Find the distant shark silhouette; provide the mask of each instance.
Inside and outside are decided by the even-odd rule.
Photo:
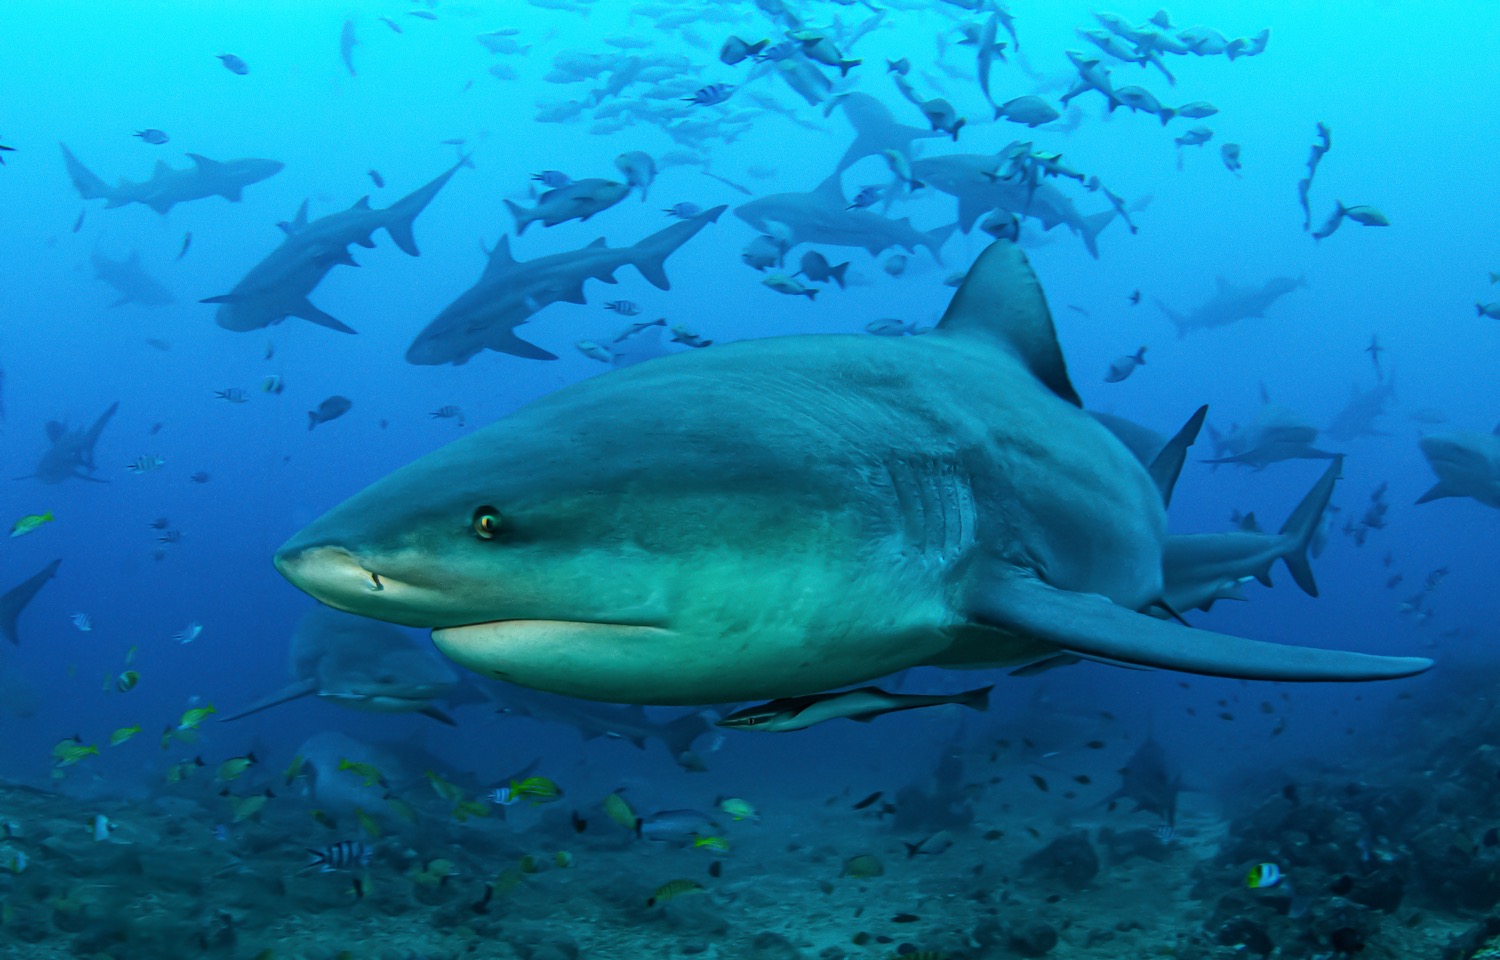
[[[73,478],[99,482],[107,482],[95,475],[97,468],[94,450],[100,435],[118,408],[118,402],[114,402],[88,430],[71,430],[61,421],[48,421],[44,428],[51,447],[43,454],[34,473],[16,479],[34,478],[48,484],[58,484]]]
[[[83,199],[105,199],[108,209],[135,203],[143,204],[161,214],[166,214],[177,204],[213,196],[220,196],[232,202],[240,202],[244,188],[273,176],[285,167],[280,161],[252,158],[218,161],[196,154],[187,154],[193,165],[181,170],[172,168],[164,161],[158,161],[150,179],[141,182],[121,181],[113,188],[90,171],[75,157],[65,144],[60,144],[70,178]]]
[[[333,267],[340,264],[358,266],[347,249],[352,245],[372,248],[374,231],[384,229],[399,248],[410,256],[420,255],[413,234],[413,222],[460,167],[473,165],[464,157],[449,170],[386,209],[373,209],[365,196],[348,209],[308,222],[306,200],[293,221],[282,225],[288,237],[240,280],[229,293],[200,301],[219,305],[215,318],[221,327],[237,331],[261,330],[292,315],[346,334],[357,332],[311,303],[308,297]]]

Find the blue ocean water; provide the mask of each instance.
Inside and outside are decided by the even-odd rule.
[[[1078,31],[1104,29],[1088,4],[1024,2],[613,3],[191,4],[6,3],[0,184],[9,226],[0,340],[4,522],[51,511],[55,519],[0,546],[0,591],[63,561],[20,618],[20,643],[0,651],[0,781],[58,792],[82,841],[100,812],[162,857],[205,836],[163,837],[162,817],[210,828],[231,818],[220,791],[279,794],[241,824],[235,859],[252,876],[296,875],[306,848],[360,836],[349,813],[333,832],[308,818],[317,801],[280,772],[319,731],[419,745],[472,793],[502,787],[527,764],[565,788],[565,802],[472,826],[426,809],[407,838],[377,837],[373,873],[404,896],[411,871],[485,830],[500,848],[575,849],[579,873],[630,883],[633,907],[674,876],[699,876],[727,924],[632,915],[595,889],[545,919],[593,956],[674,956],[705,943],[727,955],[773,955],[754,935],[774,928],[799,955],[885,956],[906,945],[955,957],[1005,956],[1015,943],[973,933],[986,919],[1016,929],[1030,902],[1063,937],[1055,956],[1119,956],[1081,932],[1084,915],[1128,915],[1130,897],[1171,894],[1174,920],[1147,933],[1117,932],[1133,955],[1221,956],[1219,890],[1244,891],[1243,869],[1220,854],[1248,833],[1326,919],[1332,866],[1300,884],[1288,839],[1225,826],[1289,785],[1432,783],[1431,752],[1470,727],[1455,711],[1488,695],[1462,682],[1492,672],[1494,506],[1463,498],[1414,503],[1434,482],[1419,437],[1494,428],[1495,319],[1473,309],[1498,300],[1492,56],[1500,26],[1468,5],[1181,3],[1153,25],[1154,8],[1121,8],[1128,48],[1205,23],[1232,40],[1270,31],[1264,51],[1245,56],[1160,54],[1170,72],[1100,54],[1117,87],[1140,84],[1167,105],[1211,101],[1212,116],[1161,121],[1091,90],[1060,103],[1078,75],[1065,50],[1096,51]],[[502,715],[507,691],[453,709],[456,728],[413,714],[362,713],[307,699],[184,737],[162,734],[194,705],[238,710],[288,681],[288,642],[312,603],[271,566],[277,547],[328,509],[405,464],[562,387],[611,372],[575,344],[609,343],[630,320],[602,306],[619,299],[715,342],[864,330],[875,319],[933,326],[990,235],[959,231],[933,252],[798,243],[779,270],[791,275],[809,248],[850,265],[848,289],[819,283],[816,299],[769,290],[740,253],[759,233],[733,211],[753,198],[814,189],[855,137],[839,97],[869,94],[906,126],[929,126],[886,63],[904,58],[918,99],[945,97],[967,121],[957,135],[915,140],[914,162],[959,153],[994,157],[1049,154],[1124,199],[1138,233],[1119,218],[1100,232],[1096,259],[1066,223],[1047,230],[1030,205],[1009,210],[1055,316],[1059,343],[1086,407],[1170,434],[1202,403],[1221,434],[1277,404],[1323,430],[1357,391],[1395,387],[1369,432],[1311,444],[1346,456],[1314,568],[1320,596],[1308,597],[1277,564],[1273,581],[1187,618],[1221,634],[1437,660],[1433,673],[1383,684],[1271,684],[1084,663],[1032,676],[918,669],[880,684],[907,693],[955,692],[994,682],[987,714],[945,707],[767,737],[716,729],[697,741],[693,763],[556,723]],[[546,362],[486,350],[464,363],[409,364],[412,339],[477,279],[503,236],[521,261],[583,248],[600,236],[623,247],[667,226],[673,203],[730,207],[667,260],[668,291],[623,266],[617,286],[586,280],[585,303],[543,301],[517,335],[558,357]],[[308,297],[356,336],[291,316],[246,332],[221,328],[213,304],[289,236],[277,222],[331,215],[366,197],[383,209],[454,166],[469,157],[415,220],[416,258],[380,231]],[[1022,857],[1060,834],[1159,825],[1153,815],[1103,810],[1121,766],[1148,736],[1162,741],[1188,787],[1170,860],[1144,880],[1108,863],[1086,891],[1028,887]],[[1464,835],[1461,872],[1491,856],[1481,838],[1496,813],[1457,774],[1446,812],[1412,812],[1367,844],[1397,850],[1408,896],[1386,916],[1354,920],[1374,956],[1413,956],[1413,929],[1440,943],[1494,902],[1450,912],[1414,837],[1440,823]],[[1211,466],[1207,436],[1193,448],[1170,510],[1173,533],[1226,532],[1237,510],[1274,532],[1328,465],[1322,458]],[[725,796],[753,800],[759,824],[722,824],[754,882],[716,892],[696,852],[597,840],[600,798],[621,787],[638,811],[711,808]],[[211,195],[158,211],[81,195],[58,143],[110,188],[207,159],[268,158],[286,165],[233,200]],[[505,203],[538,204],[540,171],[622,180],[614,158],[635,149],[656,158],[655,181],[585,221],[517,230]],[[64,828],[41,821],[21,825],[30,866],[1,877],[0,892],[22,917],[116,865],[67,866],[40,841]],[[971,813],[953,850],[900,877],[904,843],[922,841],[942,820],[869,815],[907,786],[940,783]],[[321,956],[380,942],[380,934],[330,915],[264,943],[250,929],[256,905],[223,956]],[[803,869],[839,883],[838,860],[877,850],[901,895],[873,884],[853,897],[924,921],[890,928],[797,885]],[[964,34],[1004,14],[1015,26],[989,76],[995,102],[1036,94],[1063,115],[1034,129],[991,117]],[[1306,281],[1258,315],[1180,335],[1162,308],[1188,313],[1226,282],[1254,287],[1276,276]],[[29,477],[48,448],[48,421],[83,430],[117,401],[87,474],[52,485]],[[1339,202],[1376,208],[1388,227],[1347,220],[1321,241],[1304,228],[1297,187],[1320,122],[1332,132],[1309,193],[1315,231]],[[870,208],[929,232],[955,222],[956,199],[931,184]],[[121,294],[95,275],[97,257],[138,262],[174,302],[112,306]],[[1320,927],[1304,941],[1252,896],[1242,910],[1293,956],[1348,953]],[[18,956],[82,951],[79,930],[38,920],[24,940],[0,923],[0,946]],[[516,859],[499,853],[466,864],[442,896],[464,905]],[[781,61],[724,63],[718,51],[728,36],[790,44]],[[1102,189],[1034,174],[1090,215],[1112,209]],[[878,154],[842,174],[844,197],[893,180]],[[437,919],[429,946],[402,939],[401,949],[457,956],[456,922]],[[862,62],[845,76],[810,57],[821,37]],[[245,778],[210,783],[217,763],[253,751],[261,761]],[[53,748],[72,735],[101,752],[59,770]],[[310,430],[308,413],[332,395],[353,401],[348,413]],[[155,947],[124,933],[90,955],[145,956]],[[1146,345],[1145,366],[1106,384],[1111,363]],[[201,755],[202,782],[167,783],[168,769]],[[527,895],[557,904],[556,870],[531,880]],[[818,78],[812,97],[792,89],[778,62]],[[723,105],[684,102],[714,83],[733,87]],[[983,888],[972,908],[924,904]],[[1202,147],[1172,142],[1199,125],[1214,133]],[[1240,176],[1222,162],[1224,143],[1242,146]],[[936,771],[943,758],[962,758],[961,784]],[[359,898],[335,907],[367,921],[371,905]],[[139,723],[135,739],[109,748],[110,732]],[[163,795],[191,802],[192,812],[163,813]],[[1327,840],[1367,866],[1356,839]],[[143,456],[165,462],[138,475],[125,468]],[[566,808],[594,822],[570,836]]]

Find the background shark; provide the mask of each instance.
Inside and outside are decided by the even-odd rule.
[[[925,246],[940,263],[942,246],[955,229],[954,224],[924,233],[915,229],[907,218],[894,219],[881,216],[867,209],[852,209],[843,192],[840,174],[835,173],[809,192],[775,194],[750,201],[735,208],[735,215],[763,233],[770,233],[786,241],[788,250],[802,243],[863,248],[874,256],[893,246],[911,252]],[[782,229],[771,227],[772,223],[778,224]]]
[[[48,421],[44,428],[50,445],[40,460],[34,473],[17,479],[35,478],[46,484],[58,484],[73,478],[101,482],[107,482],[96,476],[95,447],[102,432],[118,409],[118,402],[114,402],[87,430],[71,430],[61,421]]]
[[[954,154],[917,159],[912,165],[913,176],[935,189],[958,199],[958,225],[967,234],[980,218],[995,210],[1037,220],[1045,231],[1062,224],[1082,240],[1091,256],[1098,258],[1097,237],[1118,215],[1113,209],[1090,215],[1083,215],[1068,197],[1051,184],[1041,183],[1034,188],[1019,180],[1010,180],[994,175],[1000,164],[999,156],[980,154]]]
[[[174,169],[164,161],[158,161],[149,179],[137,183],[122,179],[117,186],[111,187],[81,164],[64,143],[60,144],[69,176],[82,199],[105,199],[107,209],[134,203],[143,204],[163,215],[178,204],[217,195],[231,202],[239,202],[245,187],[269,178],[283,170],[284,164],[274,160],[250,158],[216,161],[198,154],[187,154],[193,165],[183,169]]]
[[[413,234],[414,221],[459,168],[473,164],[465,157],[446,172],[389,207],[374,210],[365,196],[348,209],[309,222],[306,217],[307,205],[305,200],[295,220],[284,226],[288,238],[250,271],[228,294],[207,298],[201,302],[220,304],[215,316],[219,326],[236,331],[249,331],[277,324],[290,315],[345,333],[356,332],[309,301],[308,296],[335,265],[357,266],[348,249],[350,245],[373,247],[373,233],[383,228],[399,248],[410,256],[420,255]]]
[[[97,278],[115,289],[119,296],[110,306],[115,307],[131,304],[152,307],[169,305],[176,302],[175,296],[147,273],[141,265],[138,250],[132,250],[127,258],[114,261],[96,249],[91,255],[91,262]]]
[[[1460,432],[1425,436],[1419,441],[1420,449],[1439,480],[1417,500],[1417,504],[1450,497],[1467,497],[1489,506],[1500,508],[1500,425],[1492,433]]]
[[[1038,281],[1018,247],[999,240],[980,255],[935,331],[918,337],[788,336],[660,358],[565,387],[381,480],[308,526],[277,551],[275,565],[298,587],[340,610],[432,629],[439,650],[485,676],[586,699],[649,704],[702,704],[798,696],[872,679],[911,666],[1023,665],[1062,654],[1226,676],[1291,680],[1368,680],[1421,673],[1431,662],[1262,643],[1191,629],[1138,612],[1162,603],[1165,520],[1162,491],[1130,452],[1079,407]]]
[[[1245,319],[1263,317],[1266,310],[1282,297],[1296,289],[1307,286],[1305,278],[1274,277],[1257,286],[1232,284],[1223,277],[1217,277],[1215,293],[1205,302],[1185,313],[1178,312],[1157,299],[1156,304],[1177,329],[1179,338],[1192,331],[1225,326]]]
[[[451,668],[418,646],[409,635],[392,626],[321,606],[309,611],[298,624],[291,638],[290,657],[292,683],[239,711],[220,717],[224,721],[235,720],[308,695],[348,709],[384,713],[419,713],[453,726],[456,722],[436,704],[458,691],[459,679]]]
[[[587,303],[582,286],[590,278],[614,283],[613,274],[625,265],[634,265],[648,281],[661,290],[671,287],[664,270],[665,260],[704,227],[716,221],[727,207],[718,206],[660,230],[630,247],[610,248],[602,237],[582,249],[521,262],[512,257],[508,235],[498,241],[478,282],[442,311],[417,337],[405,354],[410,364],[463,364],[486,348],[529,359],[554,360],[557,355],[518,338],[513,330],[547,305],[558,302]]]

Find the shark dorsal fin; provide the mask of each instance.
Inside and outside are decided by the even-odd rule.
[[[195,153],[186,154],[202,172],[209,172],[214,170],[221,166],[219,162]]]
[[[494,247],[489,253],[489,258],[483,276],[487,278],[517,262],[511,252],[509,234],[504,234],[496,243]]]
[[[367,195],[362,197],[353,204],[353,209],[370,209],[370,197]]]
[[[589,249],[601,248],[607,246],[606,238],[600,237],[588,245]]]
[[[988,340],[1016,357],[1046,386],[1067,402],[1081,406],[1081,402],[1069,379],[1048,306],[1039,283],[1022,250],[1009,240],[997,240],[984,250],[969,271],[937,327],[937,332],[963,337]]]
[[[308,220],[308,214],[309,200],[305,198],[299,207],[297,212],[292,220],[284,225],[285,233],[292,234],[306,227]]]
[[[842,205],[845,201],[843,190],[841,171],[836,171],[815,187],[812,193],[822,195],[836,197]]]

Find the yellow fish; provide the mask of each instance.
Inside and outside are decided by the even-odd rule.
[[[177,731],[183,731],[194,730],[210,715],[217,713],[216,708],[210,703],[203,707],[191,708],[184,711],[176,728]]]
[[[57,743],[52,750],[52,755],[54,759],[54,767],[59,768],[69,767],[78,763],[90,755],[96,756],[100,753],[96,745],[84,745],[77,737],[71,737]]]
[[[519,781],[511,781],[511,791],[513,796],[529,798],[533,805],[557,800],[561,797],[562,791],[557,784],[548,778],[539,776],[532,776]]]
[[[657,888],[647,902],[647,906],[654,906],[682,895],[703,890],[702,885],[695,880],[687,879],[676,879],[668,882]]]
[[[140,678],[139,672],[134,670],[126,670],[119,674],[115,679],[115,687],[118,692],[127,692],[135,688]]]
[[[368,787],[378,784],[387,785],[384,776],[374,765],[367,763],[341,759],[338,766],[338,770],[347,771],[363,780],[363,786]]]
[[[456,802],[463,800],[463,792],[455,785],[450,783],[434,772],[428,771],[425,775],[431,784],[434,790],[442,799]]]
[[[356,806],[354,812],[361,829],[371,838],[378,838],[382,835],[383,831],[379,823],[369,814],[362,809]]]
[[[49,511],[39,515],[34,514],[25,516],[16,521],[11,528],[10,537],[18,537],[34,531],[44,524],[55,520],[53,513]]]
[[[715,852],[724,853],[729,852],[730,846],[728,842],[725,838],[717,836],[704,836],[695,838],[693,844],[694,848],[698,848],[707,849]]]
[[[247,770],[258,762],[253,752],[242,757],[232,758],[221,763],[216,771],[216,778],[221,781],[229,781],[237,779]]]
[[[639,832],[641,821],[630,806],[618,793],[611,793],[603,800],[602,805],[609,818],[621,826],[633,832]]]
[[[111,746],[118,746],[128,741],[141,732],[140,724],[131,726],[119,728],[112,733],[109,740]]]

